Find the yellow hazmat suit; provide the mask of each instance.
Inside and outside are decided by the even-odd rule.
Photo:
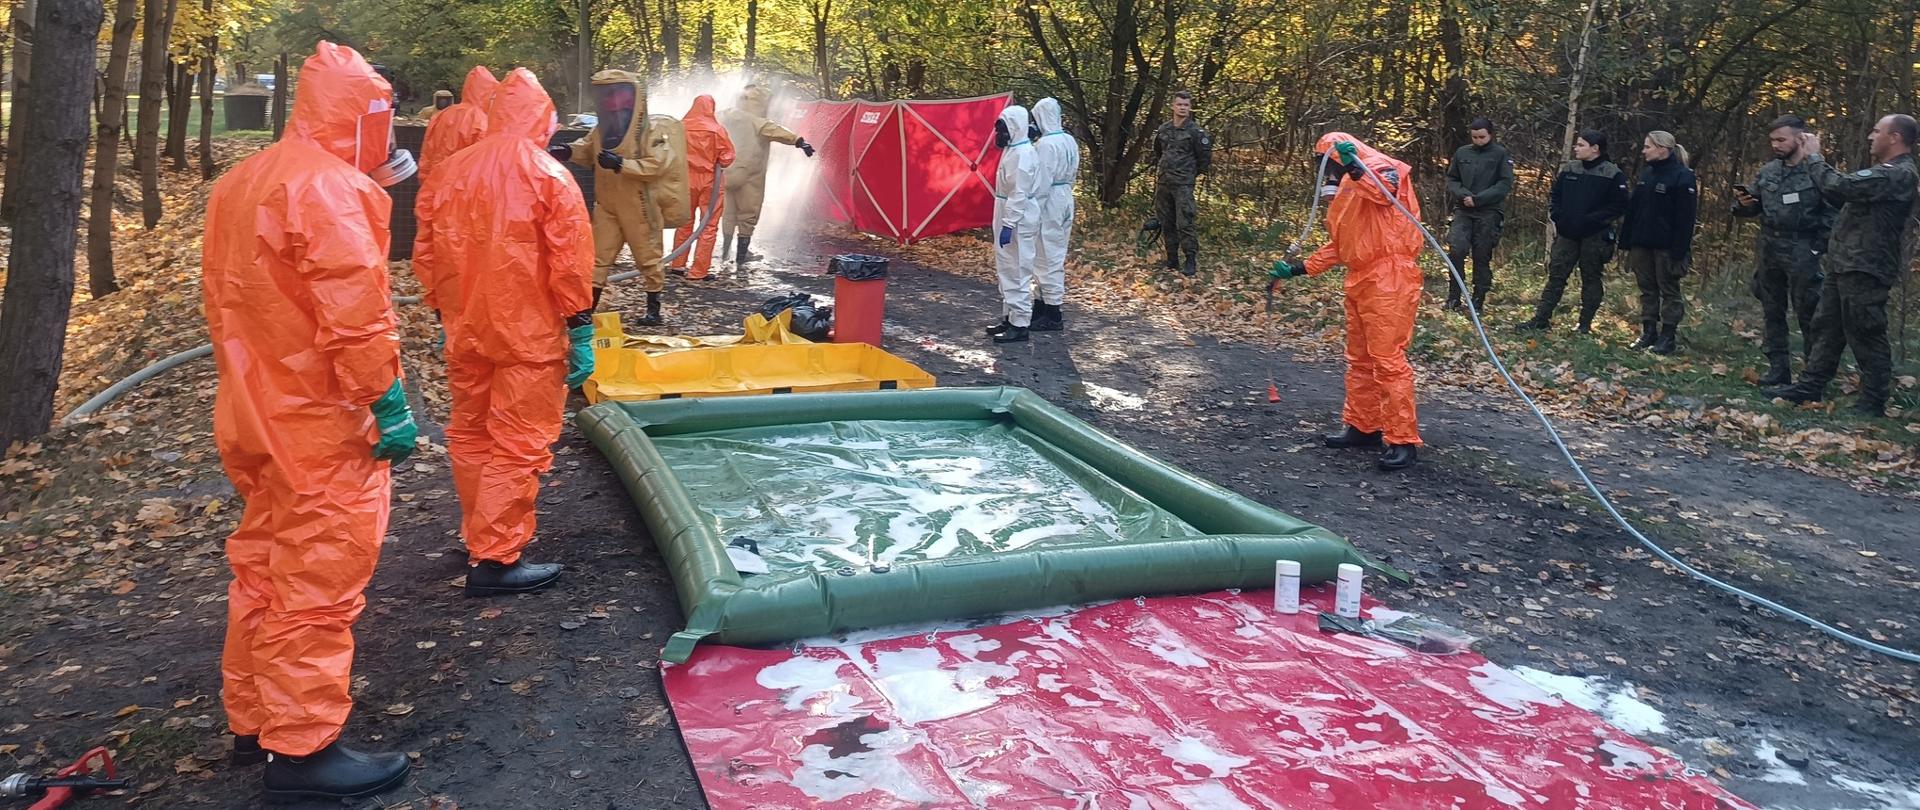
[[[631,72],[611,69],[597,72],[591,80],[596,96],[630,88],[632,102],[623,121],[613,120],[604,112],[587,138],[572,144],[574,163],[595,169],[595,206],[591,217],[596,251],[592,283],[596,291],[605,287],[610,269],[623,247],[630,247],[636,269],[640,271],[645,291],[655,296],[664,290],[662,231],[665,226],[659,204],[654,198],[650,187],[665,180],[673,158],[669,141],[664,137],[648,131],[645,90],[642,77]],[[602,160],[602,152],[612,152],[612,159]]]
[[[768,119],[772,93],[766,86],[750,85],[741,92],[734,107],[721,112],[718,117],[734,146],[736,158],[725,174],[725,209],[721,234],[723,241],[732,242],[738,234],[737,262],[747,255],[747,243],[754,233],[764,198],[770,143],[800,146],[803,142],[800,135]]]

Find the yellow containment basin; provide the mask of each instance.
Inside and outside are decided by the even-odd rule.
[[[749,324],[747,337],[730,345],[712,345],[712,338],[638,338],[622,333],[617,317],[596,316],[595,371],[582,390],[590,402],[733,396],[760,394],[931,388],[937,384],[934,377],[913,364],[868,344],[810,343],[790,335],[781,324]],[[774,342],[750,342],[757,338]]]

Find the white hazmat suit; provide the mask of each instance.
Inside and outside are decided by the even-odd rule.
[[[1043,190],[1042,209],[1036,270],[1041,303],[1056,309],[1063,303],[1065,292],[1065,262],[1075,215],[1074,187],[1079,170],[1080,154],[1077,141],[1063,129],[1060,106],[1056,99],[1050,97],[1038,101],[1033,109],[1036,124],[1042,135],[1035,147],[1040,163],[1040,173],[1047,186]]]
[[[996,266],[1006,322],[1022,330],[1029,326],[1032,312],[1032,291],[1042,211],[1042,197],[1047,188],[1035,147],[1028,138],[1029,114],[1025,107],[1012,105],[1003,110],[999,118],[1009,137],[1009,145],[1004,149],[997,171],[994,193],[996,200],[994,211],[996,253]],[[1010,230],[1011,239],[1002,237]]]

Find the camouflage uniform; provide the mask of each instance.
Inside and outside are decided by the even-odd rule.
[[[1770,392],[1800,401],[1819,400],[1835,376],[1843,353],[1850,347],[1862,375],[1858,409],[1875,414],[1883,413],[1891,388],[1892,353],[1887,333],[1889,292],[1902,271],[1903,241],[1920,181],[1912,155],[1901,155],[1890,161],[1848,174],[1839,173],[1816,154],[1804,161],[1809,174],[1824,200],[1841,205],[1820,267],[1826,273],[1812,321],[1813,350],[1798,384]]]
[[[1169,268],[1181,267],[1180,251],[1185,252],[1185,272],[1193,274],[1197,260],[1198,243],[1196,228],[1197,209],[1193,194],[1193,188],[1198,176],[1211,170],[1211,136],[1199,127],[1191,115],[1182,126],[1169,121],[1160,127],[1154,136],[1154,156],[1157,167],[1157,184],[1155,196],[1155,208],[1165,246]]]
[[[1514,169],[1507,149],[1497,142],[1483,147],[1467,144],[1456,151],[1449,165],[1446,184],[1453,215],[1448,239],[1449,257],[1455,267],[1465,273],[1469,255],[1472,262],[1472,300],[1476,310],[1482,309],[1492,285],[1491,257],[1500,237],[1504,219],[1504,201],[1514,187]],[[1460,289],[1449,282],[1447,304],[1450,309],[1460,305]],[[1475,205],[1468,208],[1461,203],[1465,197],[1474,197]]]
[[[1734,204],[1732,213],[1738,217],[1759,217],[1761,226],[1752,291],[1763,307],[1764,323],[1763,353],[1776,368],[1785,369],[1790,352],[1788,314],[1790,309],[1801,329],[1804,353],[1811,356],[1813,340],[1812,321],[1821,286],[1820,255],[1824,254],[1837,210],[1823,199],[1804,162],[1792,166],[1777,158],[1761,167],[1749,189],[1759,201],[1751,205]]]

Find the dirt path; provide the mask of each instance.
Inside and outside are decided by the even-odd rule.
[[[1290,362],[1268,349],[1189,336],[1135,312],[1069,312],[1069,332],[996,348],[979,336],[998,304],[990,282],[896,264],[889,294],[889,346],[952,385],[1025,385],[1123,439],[1249,496],[1332,528],[1418,576],[1418,584],[1380,594],[1396,606],[1433,615],[1487,636],[1481,648],[1500,663],[1637,684],[1639,698],[1665,712],[1666,733],[1651,736],[1767,807],[1894,807],[1895,780],[1920,780],[1895,764],[1917,761],[1914,668],[1851,653],[1654,566],[1569,486],[1535,425],[1506,410],[1449,395],[1423,379],[1423,423],[1430,450],[1413,473],[1381,475],[1366,454],[1323,451],[1315,438],[1337,418],[1339,368]],[[660,691],[656,651],[681,622],[673,590],[639,520],[604,461],[569,428],[541,504],[542,535],[533,556],[568,563],[570,575],[555,592],[495,601],[465,600],[456,587],[464,559],[444,452],[417,455],[399,475],[392,532],[361,623],[353,741],[419,752],[419,774],[407,789],[365,806],[424,808],[695,808],[705,806]],[[0,604],[0,744],[17,765],[36,770],[99,742],[110,728],[143,789],[133,803],[165,808],[254,808],[257,773],[215,763],[224,742],[217,679],[225,572],[215,536],[190,551],[155,554],[130,593],[9,594]],[[1917,646],[1915,503],[1717,452],[1698,457],[1642,430],[1581,425],[1569,435],[1618,493],[1695,562],[1899,646]],[[759,301],[790,288],[827,293],[820,256],[866,245],[830,243],[785,251],[786,260],[675,295],[669,314],[678,331],[728,333]],[[216,466],[142,461],[141,497],[231,498]],[[1277,373],[1283,401],[1265,403],[1267,369]],[[620,289],[614,304],[635,311],[638,293]]]

